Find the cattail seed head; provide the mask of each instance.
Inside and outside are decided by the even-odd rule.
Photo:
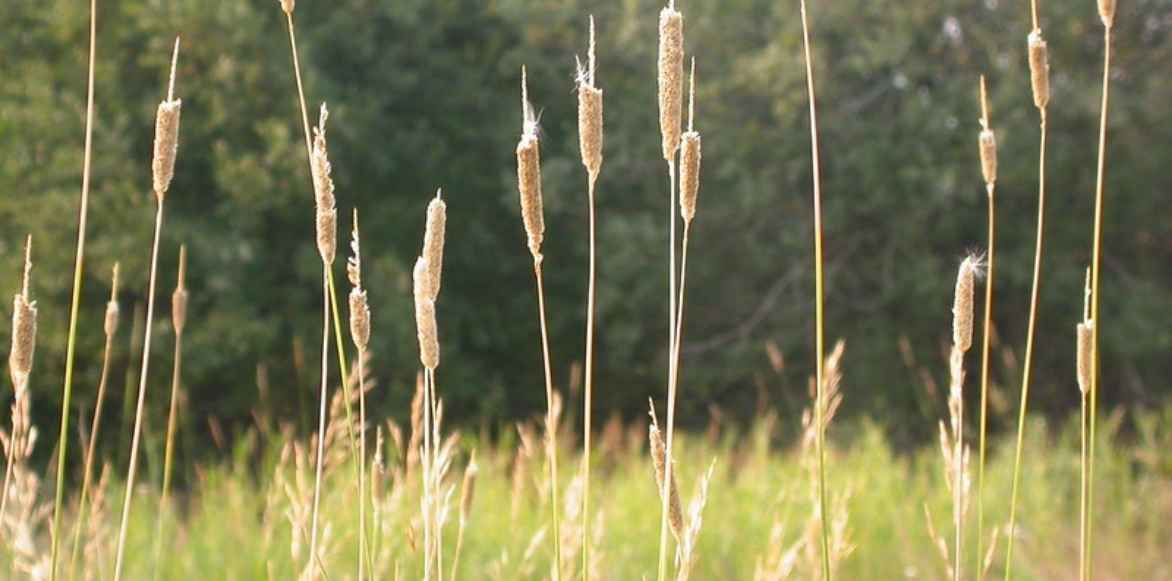
[[[973,256],[968,256],[961,263],[958,272],[955,290],[953,312],[953,342],[962,352],[967,351],[971,347],[973,335],[973,313],[975,280],[978,268],[978,259]]]
[[[336,255],[336,226],[337,222],[336,201],[331,173],[332,169],[328,156],[325,124],[328,117],[328,109],[323,102],[320,110],[318,126],[314,128],[314,138],[311,153],[311,170],[315,195],[317,247],[322,260],[327,264],[332,264]]]
[[[651,412],[652,420],[648,433],[657,486],[657,491],[662,499],[663,485],[667,463],[665,446],[658,426],[653,406]],[[669,498],[668,503],[668,516],[669,526],[677,541],[681,540],[684,527],[682,508],[674,468],[668,489]]]
[[[163,199],[168,190],[174,174],[174,169],[177,153],[179,127],[182,102],[173,96],[179,40],[176,39],[173,55],[167,98],[159,104],[157,110],[152,165],[152,173],[153,191],[159,200]]]
[[[13,297],[12,341],[9,360],[10,373],[14,386],[18,391],[24,387],[33,364],[37,326],[37,309],[35,301],[30,301],[29,288],[31,265],[31,235],[26,243],[26,255],[22,291]]]
[[[1045,110],[1048,104],[1050,96],[1048,50],[1047,43],[1043,38],[1040,29],[1036,29],[1028,35],[1028,57],[1034,103],[1039,110]]]
[[[603,91],[595,86],[595,46],[594,19],[590,16],[590,41],[587,62],[584,67],[579,60],[577,68],[578,88],[578,123],[581,160],[592,180],[596,178],[600,170],[602,159],[603,133]]]
[[[360,351],[364,351],[369,344],[371,317],[366,291],[358,287],[354,287],[349,296],[350,329],[353,342]]]
[[[687,131],[682,137],[680,176],[680,198],[681,214],[685,222],[692,222],[696,212],[696,204],[700,181],[699,177],[701,158],[701,135],[695,131]]]
[[[185,246],[181,246],[178,280],[177,285],[172,295],[172,323],[177,335],[182,334],[184,329],[187,316],[188,294],[185,284],[186,258],[186,253]]]
[[[295,8],[295,0],[280,0],[280,4],[283,11],[287,14],[291,15]]]
[[[416,262],[413,274],[415,314],[416,320],[421,363],[426,369],[433,370],[439,365],[439,351],[434,300],[430,298],[427,281],[429,276],[428,271],[429,266],[425,258],[419,257]]]
[[[659,24],[658,73],[658,96],[663,155],[666,160],[672,160],[679,147],[681,132],[683,63],[683,18],[680,12],[669,6],[661,10]]]
[[[1094,320],[1087,319],[1077,324],[1076,329],[1076,367],[1079,391],[1083,394],[1087,394],[1091,383],[1092,367],[1092,342],[1094,326]]]
[[[1098,0],[1098,8],[1101,19],[1105,27],[1110,28],[1112,27],[1116,8],[1116,0]]]
[[[104,331],[107,337],[114,335],[118,326],[120,315],[120,309],[117,301],[117,297],[119,273],[119,264],[116,262],[113,268],[111,297],[107,304],[106,309],[104,323]]]
[[[432,199],[427,208],[427,217],[422,254],[428,264],[428,288],[431,300],[436,300],[440,291],[446,226],[446,204],[442,198],[441,192],[437,190],[436,197]]]
[[[525,71],[523,67],[522,72],[522,103],[524,115],[523,132],[516,149],[518,181],[522,218],[528,240],[528,246],[535,260],[540,258],[544,232],[543,205],[541,187],[539,141],[536,129],[536,122],[532,107],[528,101]]]
[[[982,174],[986,184],[992,185],[996,182],[997,174],[997,147],[995,135],[991,129],[983,128],[979,135],[979,145]]]

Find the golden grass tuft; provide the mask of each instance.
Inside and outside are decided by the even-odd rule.
[[[25,261],[21,292],[15,295],[13,299],[12,336],[9,360],[10,376],[15,387],[18,391],[26,386],[34,360],[38,315],[36,301],[30,300],[29,287],[31,268],[31,235],[26,240]]]
[[[660,11],[659,30],[658,61],[657,65],[659,116],[663,156],[665,160],[672,160],[680,145],[681,129],[683,67],[684,50],[683,41],[683,16],[671,5]]]
[[[419,257],[416,262],[413,273],[415,314],[421,363],[427,370],[433,370],[438,366],[439,358],[438,333],[437,334],[435,303],[430,297],[429,281],[429,264],[425,257]]]
[[[1040,110],[1046,110],[1050,97],[1048,46],[1043,37],[1040,29],[1035,29],[1027,36],[1028,48],[1028,58],[1031,81],[1031,87],[1035,106]]]

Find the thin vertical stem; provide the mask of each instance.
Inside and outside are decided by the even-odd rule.
[[[318,514],[321,504],[321,474],[326,457],[326,393],[328,386],[329,356],[329,291],[326,280],[327,269],[322,268],[321,283],[321,393],[318,414],[318,461],[314,469],[313,492],[313,510],[309,519],[309,559],[314,560],[318,559]]]
[[[1087,517],[1088,471],[1087,457],[1088,451],[1087,447],[1088,429],[1087,423],[1088,419],[1087,394],[1083,393],[1081,397],[1080,414],[1080,433],[1081,437],[1080,460],[1080,538],[1079,555],[1080,566],[1079,577],[1080,581],[1086,581],[1088,572],[1087,567],[1087,548],[1086,543],[1088,524]]]
[[[90,0],[90,36],[87,81],[87,99],[82,181],[74,275],[71,302],[70,315],[59,439],[58,443],[59,451],[57,466],[56,492],[54,505],[50,563],[50,580],[56,581],[61,509],[64,496],[65,467],[68,445],[68,423],[72,390],[72,381],[81,288],[83,277],[91,167],[94,106],[94,77],[96,46],[96,0]]]
[[[819,516],[821,535],[822,576],[827,581],[831,580],[828,531],[826,527],[827,517],[827,504],[825,458],[823,361],[824,357],[824,295],[822,225],[819,151],[811,47],[806,2],[800,1],[809,108],[811,139],[813,186],[815,264],[816,358],[816,409],[815,418],[817,439]]]
[[[539,305],[539,318],[541,330],[547,405],[546,431],[550,470],[551,502],[553,523],[554,557],[553,577],[555,581],[560,580],[562,563],[561,554],[560,521],[559,517],[557,451],[556,430],[554,424],[554,405],[552,375],[544,294],[543,271],[543,258],[539,255],[534,257],[534,268]]]
[[[366,413],[363,350],[359,349],[357,356],[357,366],[359,397],[359,434],[360,442],[359,465],[359,476],[360,550],[358,581],[362,581],[364,577],[366,561],[369,556],[367,542],[366,515],[368,503],[365,466],[366,452]]]
[[[165,446],[163,480],[156,528],[154,558],[155,577],[157,578],[163,537],[165,515],[168,505],[171,482],[175,436],[177,419],[177,407],[181,374],[182,332],[177,331],[175,339],[174,354],[174,363],[171,387],[171,396],[167,426]]]
[[[432,445],[431,436],[432,412],[430,383],[432,378],[431,370],[425,368],[424,373],[423,400],[423,425],[424,451],[422,459],[423,486],[421,492],[421,500],[423,516],[424,536],[424,581],[428,581],[431,577],[432,555],[432,529],[431,511],[431,469]]]
[[[114,581],[121,579],[129,521],[137,468],[138,453],[140,445],[150,356],[152,323],[154,307],[159,243],[163,220],[164,200],[163,196],[156,196],[157,204],[149,281],[147,310],[145,322],[142,359],[139,377],[139,385],[132,441],[116,555]]]
[[[983,581],[986,572],[982,561],[984,554],[983,546],[984,522],[983,496],[986,455],[986,438],[990,356],[994,286],[995,246],[995,185],[991,183],[986,185],[988,204],[988,247],[987,280],[985,290],[985,297],[981,365],[981,388],[977,493],[977,564],[976,569],[978,581]]]
[[[1032,362],[1041,270],[1044,248],[1045,202],[1045,157],[1047,130],[1046,110],[1042,109],[1040,120],[1039,186],[1038,199],[1037,233],[1029,318],[1027,325],[1027,335],[1017,433],[1014,468],[1010,504],[1010,515],[1007,542],[1005,580],[1009,581],[1012,577],[1013,549],[1016,536],[1016,510],[1024,441],[1025,420],[1027,415],[1028,397],[1031,376]]]
[[[589,510],[590,492],[592,397],[593,375],[593,358],[595,307],[596,251],[595,228],[595,191],[596,175],[592,174],[588,177],[589,226],[589,266],[585,358],[585,387],[582,471],[584,475],[582,520],[583,532],[583,581],[590,581],[590,527],[591,515]]]
[[[672,436],[671,419],[674,408],[671,399],[673,369],[671,354],[675,344],[675,323],[677,293],[676,286],[676,213],[677,204],[675,158],[668,160],[669,192],[668,214],[670,227],[669,250],[669,293],[668,316],[668,371],[669,423],[667,440],[670,442]],[[661,514],[658,561],[658,581],[665,581],[667,573],[668,521],[669,506],[667,493],[669,478],[665,478],[661,488]],[[671,466],[670,448],[664,464]]]
[[[1110,60],[1112,26],[1106,26],[1104,32],[1104,52],[1103,85],[1098,150],[1092,267],[1091,312],[1092,320],[1090,402],[1089,414],[1088,475],[1086,506],[1087,522],[1085,537],[1087,546],[1086,573],[1087,579],[1092,579],[1093,539],[1094,459],[1096,438],[1098,393],[1100,369],[1099,352],[1099,331],[1101,326],[1099,313],[1100,273],[1102,250],[1102,226],[1104,191],[1106,142],[1109,101]]]

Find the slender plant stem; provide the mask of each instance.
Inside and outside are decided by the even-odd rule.
[[[675,162],[674,158],[668,160],[669,194],[668,214],[669,218],[669,280],[668,289],[669,293],[668,316],[668,371],[669,413],[668,442],[672,438],[671,420],[674,403],[671,399],[673,366],[671,354],[675,343],[675,324],[677,292],[676,287],[676,179]],[[658,581],[665,581],[667,573],[668,525],[668,514],[669,506],[667,494],[669,478],[665,477],[664,482],[661,486],[661,513],[658,560]],[[664,465],[671,466],[670,448],[668,448]]]
[[[1087,517],[1086,534],[1087,555],[1086,562],[1086,575],[1088,580],[1093,577],[1093,516],[1095,448],[1097,433],[1097,406],[1100,370],[1099,343],[1100,319],[1099,315],[1100,273],[1102,250],[1102,227],[1104,192],[1107,124],[1109,103],[1109,91],[1112,26],[1106,26],[1104,32],[1104,52],[1103,85],[1099,134],[1096,187],[1092,268],[1091,313],[1092,321],[1090,401],[1089,416],[1088,475],[1086,506]]]
[[[1087,429],[1088,414],[1087,403],[1087,394],[1083,393],[1081,397],[1080,414],[1080,432],[1081,436],[1080,465],[1080,543],[1079,551],[1080,563],[1079,580],[1083,581],[1087,580],[1087,548],[1086,544],[1087,520],[1087,497],[1088,489],[1087,440],[1088,436]]]
[[[0,520],[6,516],[6,506],[9,495],[8,493],[13,470],[15,443],[15,421],[13,421],[14,426],[12,439],[9,441],[6,457],[6,467],[3,485],[2,494],[0,494]],[[20,383],[14,385],[14,392],[17,396],[17,398],[22,397],[27,389],[27,379],[23,379]]]
[[[173,463],[174,443],[177,421],[179,389],[181,374],[182,350],[182,332],[177,331],[175,339],[174,354],[174,363],[171,387],[171,396],[167,426],[163,474],[163,480],[158,513],[155,538],[154,561],[155,578],[158,578],[158,565],[160,560],[165,518],[165,514],[168,507]]]
[[[433,542],[435,546],[435,561],[436,579],[440,581],[444,580],[442,548],[443,544],[442,533],[442,523],[438,506],[441,493],[440,487],[444,471],[440,467],[440,457],[442,446],[442,442],[440,438],[440,407],[436,392],[436,383],[435,370],[432,368],[430,382],[432,410],[432,437],[433,443],[432,452],[433,456],[432,461],[432,496],[433,502],[437,503],[432,513],[433,523]]]
[[[962,572],[964,504],[964,458],[965,454],[963,433],[964,421],[963,402],[958,406],[956,425],[955,441],[953,445],[954,483],[954,521],[955,531],[953,580],[962,581]]]
[[[92,420],[83,471],[83,482],[79,500],[78,515],[74,526],[73,543],[67,574],[67,578],[71,580],[75,578],[77,561],[79,556],[82,532],[86,515],[86,509],[92,477],[92,468],[101,421],[104,399],[108,378],[114,332],[106,335],[103,353],[103,363],[99,381],[95,405],[94,416]]]
[[[982,561],[984,554],[983,547],[984,521],[983,496],[986,455],[986,438],[988,395],[990,376],[990,352],[994,290],[995,244],[995,185],[991,183],[986,185],[988,204],[988,232],[987,281],[985,287],[985,297],[981,365],[981,379],[979,445],[977,489],[977,548],[976,552],[977,564],[975,569],[978,581],[983,581],[986,572]]]
[[[431,370],[425,368],[424,375],[423,400],[424,415],[423,420],[424,453],[422,459],[423,485],[421,490],[424,533],[424,581],[431,579],[432,551],[431,530],[432,526],[431,513],[431,451],[432,447],[431,436],[432,411],[430,390]]]
[[[315,482],[311,518],[310,560],[317,559],[318,520],[324,459],[324,443],[326,432],[328,373],[328,360],[330,325],[329,314],[329,297],[327,283],[327,278],[323,272],[322,290],[323,294],[323,306],[322,313],[323,319],[319,415],[315,473]]]
[[[96,0],[90,0],[90,37],[87,82],[87,99],[83,169],[76,252],[64,381],[59,440],[58,444],[59,452],[57,466],[56,491],[54,504],[50,564],[50,580],[55,581],[57,572],[57,558],[60,542],[60,520],[64,494],[65,467],[68,447],[68,423],[72,391],[72,381],[81,288],[83,277],[91,167],[94,106],[94,78],[96,43]]]
[[[816,442],[818,462],[818,489],[821,538],[822,575],[824,580],[829,581],[831,576],[827,522],[827,504],[825,458],[823,361],[824,357],[824,296],[822,226],[819,150],[812,59],[807,12],[805,0],[800,2],[809,107],[812,159],[814,220],[815,267],[816,361]]]
[[[1014,542],[1016,538],[1016,511],[1024,442],[1024,434],[1031,374],[1034,342],[1044,245],[1045,207],[1045,159],[1047,128],[1046,110],[1042,109],[1040,113],[1040,131],[1039,176],[1037,232],[1029,317],[1027,325],[1027,335],[1018,423],[1010,504],[1010,514],[1007,537],[1005,580],[1009,581],[1012,577],[1013,555]]]
[[[130,514],[137,470],[137,461],[141,438],[150,356],[152,323],[154,307],[159,244],[164,214],[164,198],[160,195],[156,195],[157,207],[151,257],[147,309],[144,332],[142,361],[139,376],[139,385],[130,455],[115,562],[114,581],[121,579]]]
[[[595,225],[595,184],[597,176],[592,174],[588,178],[589,224],[589,268],[585,356],[585,387],[582,470],[584,475],[583,486],[582,532],[583,544],[583,581],[590,581],[590,527],[591,515],[589,510],[590,492],[592,401],[595,304],[596,254]]]
[[[543,258],[539,255],[534,257],[534,268],[539,305],[539,319],[541,330],[545,382],[547,401],[547,416],[546,420],[547,442],[550,470],[550,483],[552,503],[554,558],[553,577],[555,581],[559,581],[561,577],[561,547],[558,491],[559,483],[558,478],[556,430],[554,424],[554,397],[544,293],[543,272]]]
[[[364,373],[363,350],[359,349],[357,356],[357,369],[359,396],[359,432],[360,444],[359,465],[360,475],[359,479],[360,545],[360,552],[358,581],[363,581],[366,561],[369,556],[367,544],[366,514],[368,505],[365,465],[366,453],[366,411]]]

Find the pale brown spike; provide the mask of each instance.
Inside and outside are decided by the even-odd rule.
[[[977,270],[977,258],[969,256],[962,261],[958,272],[955,290],[953,313],[953,343],[959,348],[961,352],[968,351],[972,344],[973,328],[973,308],[975,281]]]
[[[667,463],[665,446],[659,428],[652,402],[650,412],[652,422],[648,430],[648,434],[658,493],[662,496],[663,484]],[[684,527],[683,513],[674,468],[668,489],[668,518],[670,530],[679,543],[683,537]]]
[[[1040,29],[1035,29],[1028,36],[1028,58],[1031,77],[1031,86],[1035,105],[1038,109],[1043,111],[1047,108],[1050,96],[1048,50],[1047,44],[1043,37]]]
[[[174,90],[179,42],[177,37],[174,48],[167,97],[157,108],[152,165],[152,185],[154,193],[160,201],[164,198],[170,186],[174,173],[174,168],[177,155],[178,137],[182,104],[181,99],[174,98]]]
[[[111,336],[116,332],[120,316],[120,310],[117,298],[119,275],[119,263],[116,262],[113,269],[111,292],[111,297],[107,304],[106,309],[104,323],[104,331],[107,336]]]
[[[428,288],[431,300],[436,300],[440,291],[446,227],[446,204],[442,198],[442,191],[438,189],[436,195],[427,206],[427,218],[423,246],[423,257],[428,261]]]
[[[186,246],[181,244],[177,285],[172,295],[172,323],[177,335],[182,334],[184,329],[187,316],[188,294],[185,284],[186,268]]]
[[[31,269],[31,235],[26,241],[26,258],[21,293],[15,295],[13,301],[12,340],[9,362],[10,374],[15,388],[18,392],[25,388],[33,363],[37,326],[37,312],[36,301],[29,301],[29,281]]]
[[[591,179],[596,179],[602,162],[603,130],[603,91],[595,86],[595,33],[593,16],[590,16],[590,41],[586,66],[578,62],[578,123],[581,159]]]
[[[1112,28],[1116,9],[1116,0],[1098,0],[1098,8],[1102,23],[1106,28]]]
[[[663,156],[665,160],[672,160],[680,145],[682,101],[683,54],[683,18],[681,13],[675,9],[673,4],[661,10],[659,24],[659,43],[657,69],[658,73],[658,97]]]
[[[434,300],[430,298],[427,288],[428,270],[429,266],[425,258],[418,257],[413,273],[415,313],[421,362],[424,367],[433,371],[439,364],[439,351]]]
[[[283,11],[288,15],[292,15],[295,8],[295,0],[279,0]]]
[[[982,129],[979,134],[979,149],[982,172],[985,183],[990,186],[995,184],[997,176],[997,145],[995,135],[989,125],[987,96],[985,78],[982,74],[980,78],[980,93],[982,113],[981,124]]]
[[[525,121],[521,138],[516,148],[518,183],[522,217],[528,240],[528,246],[535,260],[540,260],[544,231],[543,204],[541,186],[539,140],[536,130],[536,123],[528,100],[525,79],[525,69],[522,68],[522,100]]]

